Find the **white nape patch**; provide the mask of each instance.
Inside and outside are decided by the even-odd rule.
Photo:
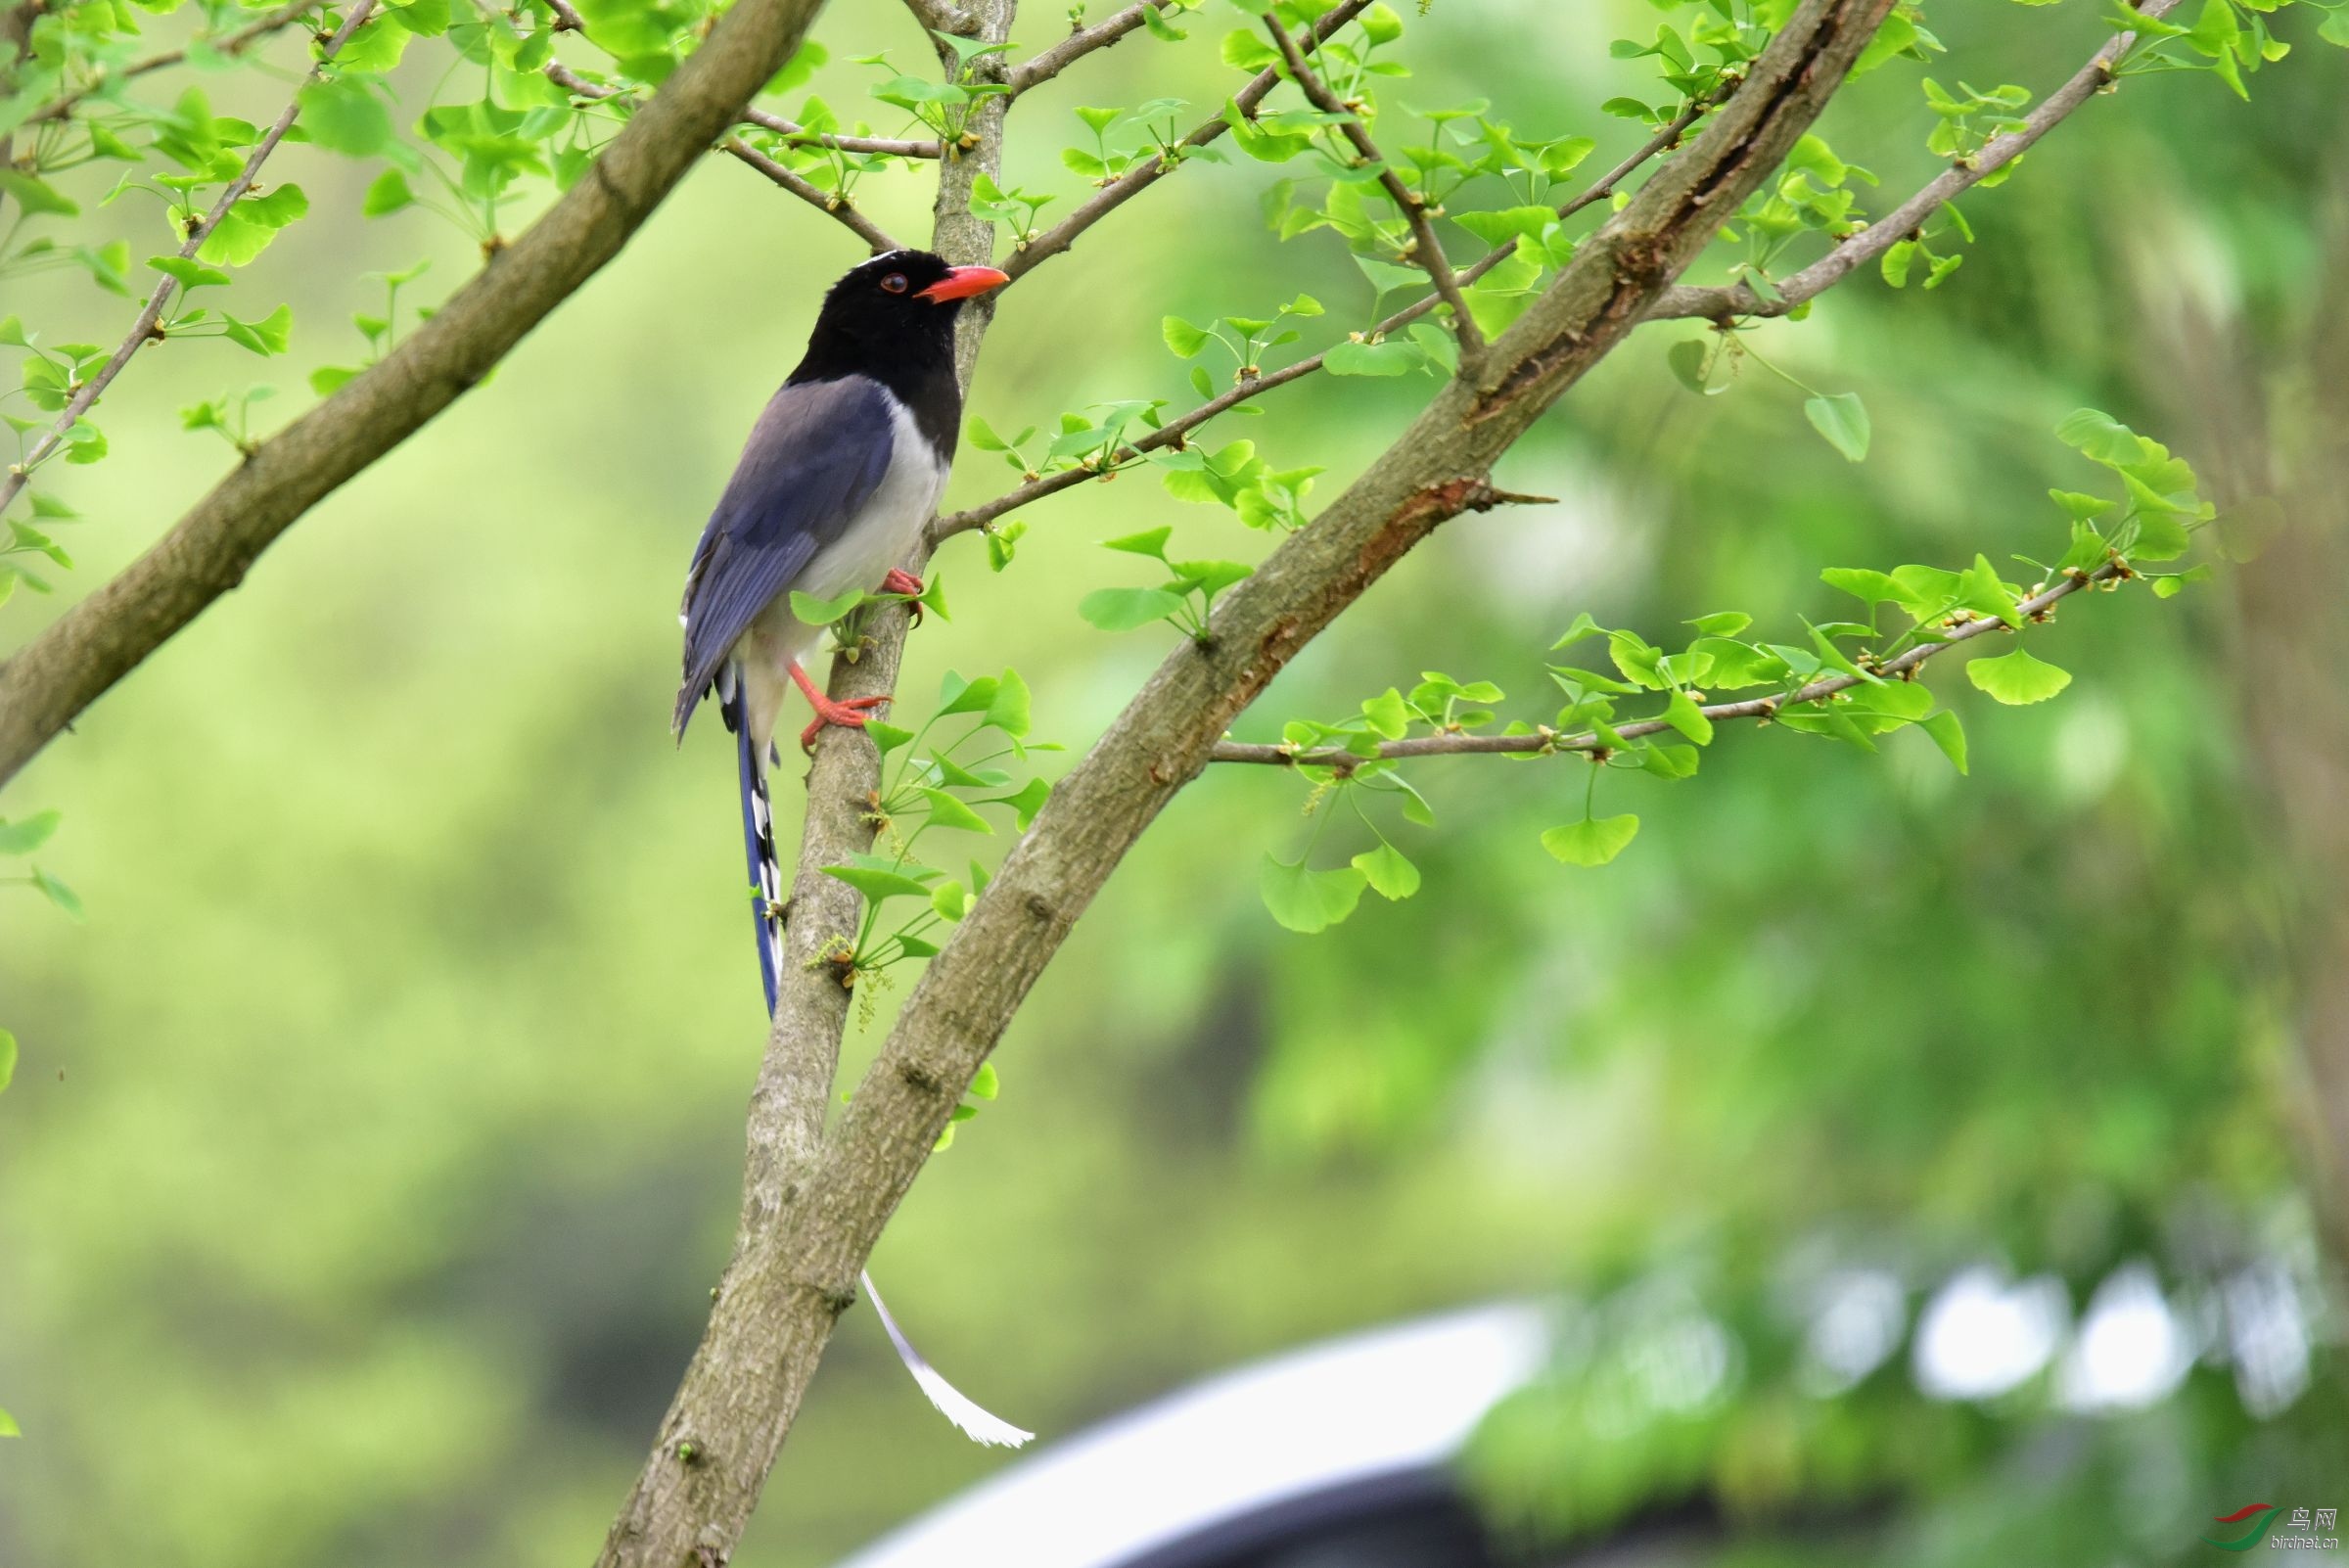
[[[1002,1420],[954,1389],[917,1351],[889,1313],[868,1271],[860,1273],[860,1282],[905,1366],[931,1403],[955,1426],[973,1440],[984,1445],[1019,1448],[1033,1439],[1035,1434]]]

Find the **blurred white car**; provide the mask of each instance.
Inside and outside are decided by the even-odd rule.
[[[1542,1370],[1549,1351],[1548,1317],[1539,1307],[1510,1305],[1477,1309],[1339,1339],[1224,1373],[1047,1447],[845,1560],[838,1568],[933,1568],[947,1563],[1053,1568],[1488,1568],[1500,1561],[1457,1489],[1451,1464],[1484,1413]]]

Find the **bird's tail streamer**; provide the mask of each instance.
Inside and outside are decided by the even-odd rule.
[[[741,809],[762,985],[770,1019],[776,1002],[783,943],[782,900],[779,861],[773,839],[770,804],[764,772],[747,715],[747,697],[738,671],[730,669],[721,684],[720,713],[724,723],[736,736]]]
[[[959,1392],[930,1364],[910,1341],[889,1312],[868,1271],[860,1274],[861,1283],[900,1359],[927,1398],[950,1422],[977,1443],[1018,1449],[1036,1435],[999,1418]]]
[[[783,942],[781,879],[764,772],[747,715],[742,682],[737,678],[721,682],[720,709],[725,724],[736,734],[743,821],[758,932],[761,982],[770,1019],[776,1006]],[[957,1428],[980,1444],[1017,1448],[1032,1440],[1034,1434],[1001,1419],[956,1390],[918,1351],[890,1313],[868,1271],[860,1274],[861,1283],[902,1362],[928,1400]]]

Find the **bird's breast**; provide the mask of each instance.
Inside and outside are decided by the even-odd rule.
[[[881,483],[838,537],[818,551],[792,586],[817,597],[832,598],[854,589],[875,590],[891,569],[901,564],[933,515],[944,488],[949,464],[918,428],[911,411],[892,397],[892,457]]]

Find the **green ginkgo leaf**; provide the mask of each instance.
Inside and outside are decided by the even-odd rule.
[[[1282,862],[1267,853],[1260,874],[1260,898],[1276,921],[1289,930],[1313,935],[1344,920],[1353,912],[1367,882],[1364,873],[1352,866],[1319,871],[1311,869],[1303,862]]]
[[[1421,876],[1416,866],[1392,845],[1383,842],[1376,848],[1352,856],[1351,865],[1362,874],[1370,889],[1390,900],[1399,900],[1413,896],[1421,885]]]
[[[2020,706],[2045,701],[2061,692],[2073,679],[2068,671],[2034,658],[2027,650],[2018,648],[2004,655],[1972,661],[1967,667],[1967,675],[1972,684],[2002,704]]]
[[[1636,835],[1640,819],[1635,814],[1627,813],[1607,818],[1595,818],[1552,828],[1540,836],[1543,847],[1556,858],[1565,863],[1593,867],[1608,863],[1618,856]]]

